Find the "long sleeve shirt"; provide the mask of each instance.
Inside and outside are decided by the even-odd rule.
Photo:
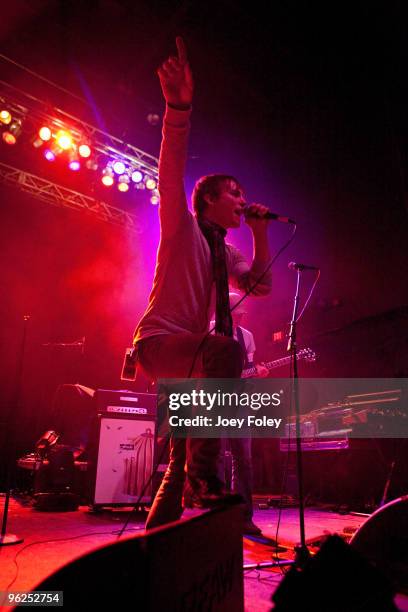
[[[214,309],[215,294],[211,253],[206,239],[203,235],[195,217],[188,209],[184,186],[184,174],[187,152],[190,111],[182,111],[167,107],[163,125],[163,135],[159,163],[159,189],[160,197],[159,214],[161,231],[152,290],[150,294],[148,306],[135,331],[134,342],[157,334],[194,333],[205,333],[208,329],[208,324]],[[239,250],[230,244],[226,244],[226,259],[230,284],[244,291],[249,288],[265,270],[266,264],[253,260],[251,267]],[[254,291],[254,295],[267,295],[271,290],[271,275],[269,271]]]

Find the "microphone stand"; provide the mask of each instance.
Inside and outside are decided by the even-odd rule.
[[[23,318],[24,323],[23,330],[23,335],[20,350],[18,357],[16,380],[15,395],[13,404],[14,408],[14,419],[9,413],[8,426],[9,435],[8,452],[8,457],[6,457],[6,467],[5,465],[6,475],[5,479],[6,483],[5,501],[0,539],[0,547],[8,545],[18,544],[24,541],[24,539],[14,534],[7,533],[7,525],[9,505],[11,490],[11,471],[12,473],[11,462],[15,461],[15,445],[17,421],[18,412],[21,396],[21,387],[24,361],[28,323],[30,316],[25,314]]]
[[[287,350],[290,354],[292,358],[292,394],[295,408],[296,428],[296,454],[299,508],[300,544],[295,547],[295,560],[289,560],[281,559],[269,562],[263,562],[255,564],[245,564],[243,570],[249,570],[255,569],[260,570],[273,567],[294,566],[298,568],[303,568],[310,557],[310,553],[306,545],[305,538],[304,509],[303,472],[300,420],[299,386],[298,379],[297,354],[297,343],[296,339],[300,286],[301,272],[301,268],[297,268],[297,279],[292,316],[290,327]]]
[[[296,458],[298,489],[299,513],[300,539],[300,545],[295,548],[296,554],[295,562],[299,567],[303,567],[305,563],[309,558],[310,554],[307,548],[305,538],[304,507],[303,473],[300,416],[299,387],[297,356],[297,322],[299,299],[301,272],[301,268],[297,268],[297,279],[292,318],[290,325],[289,336],[287,350],[290,354],[292,359],[292,387],[293,401],[295,410],[296,428]]]

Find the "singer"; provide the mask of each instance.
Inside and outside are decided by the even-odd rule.
[[[269,210],[260,204],[249,205],[245,221],[252,231],[254,256],[250,267],[242,254],[225,240],[227,229],[240,227],[245,201],[243,191],[238,180],[229,175],[217,174],[202,177],[196,183],[192,197],[194,215],[189,211],[184,190],[184,175],[193,91],[193,79],[183,39],[177,38],[177,56],[170,56],[157,71],[166,105],[159,165],[159,183],[160,199],[159,214],[161,234],[152,289],[147,308],[136,328],[134,340],[140,366],[151,379],[186,377],[191,373],[193,377],[226,378],[239,378],[243,367],[242,348],[232,336],[232,321],[229,302],[229,283],[245,292],[263,274],[270,262],[267,231],[268,219],[262,218]],[[170,442],[170,462],[148,517],[145,528],[151,528],[179,519],[183,511],[182,500],[186,476],[187,480],[183,499],[191,506],[210,507],[225,502],[227,497],[217,474],[220,439],[183,439],[173,438]],[[271,275],[269,271],[254,291],[254,295],[267,295],[271,290]],[[210,315],[216,311],[216,335],[208,335]]]

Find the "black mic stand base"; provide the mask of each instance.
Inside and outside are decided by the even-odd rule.
[[[24,539],[12,534],[7,534],[3,536],[0,536],[0,547],[3,546],[17,544],[21,543],[25,540]]]
[[[6,529],[8,513],[9,502],[10,498],[10,488],[8,483],[5,498],[5,504],[4,508],[3,517],[2,529],[0,537],[0,547],[3,546],[17,544],[21,543],[25,540],[20,537],[13,534],[7,534]]]
[[[298,569],[303,569],[311,557],[311,555],[307,547],[302,547],[301,545],[295,547],[295,557],[293,560],[283,559],[277,559],[273,561],[267,562],[262,562],[250,564],[244,564],[243,569],[246,570],[260,570],[272,568],[277,567],[284,567],[293,566]]]

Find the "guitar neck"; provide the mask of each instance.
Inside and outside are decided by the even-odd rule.
[[[264,364],[269,370],[270,370],[283,366],[290,364],[291,356],[285,356],[287,357],[280,358],[276,360],[271,361]],[[297,354],[297,360],[301,359],[301,355]]]
[[[263,364],[269,371],[289,364],[291,359],[291,355],[285,357],[274,360]],[[249,378],[257,375],[257,370],[255,366],[250,368],[244,369],[242,373],[241,378]],[[304,358],[304,354],[300,351],[297,355],[297,360]]]

